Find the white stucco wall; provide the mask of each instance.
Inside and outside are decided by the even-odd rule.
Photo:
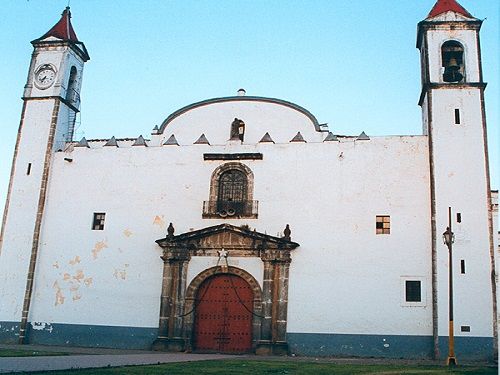
[[[415,334],[431,334],[430,267],[430,237],[427,138],[422,136],[392,137],[376,137],[366,142],[344,137],[341,142],[315,142],[307,137],[310,120],[305,116],[292,132],[300,130],[309,143],[240,144],[131,147],[132,142],[119,142],[121,147],[102,147],[103,142],[91,143],[91,149],[76,146],[73,151],[55,153],[40,252],[30,321],[156,327],[158,323],[162,265],[159,248],[154,241],[165,236],[168,223],[173,222],[177,234],[225,222],[221,219],[202,219],[202,201],[208,200],[211,173],[224,161],[203,161],[203,153],[261,152],[264,159],[243,161],[253,172],[255,181],[254,198],[259,201],[259,219],[226,220],[233,225],[247,224],[258,231],[274,235],[281,234],[286,224],[290,224],[293,240],[302,245],[293,252],[290,276],[288,332]],[[424,302],[418,307],[403,306],[402,281],[406,276],[423,280]],[[259,258],[233,259],[228,260],[249,272],[262,284],[262,265]],[[216,258],[193,257],[188,267],[188,283],[204,269],[215,265]],[[375,235],[375,215],[391,215],[391,235]],[[105,231],[90,230],[93,212],[106,212]],[[276,119],[288,120],[294,110],[281,106],[274,106]],[[179,142],[192,129],[177,124]],[[219,123],[217,109],[206,122]],[[253,122],[243,117],[251,135]],[[230,121],[223,125],[225,138],[229,130]],[[204,131],[200,129],[193,132],[194,140]],[[74,159],[71,163],[64,161],[65,156]],[[326,136],[318,132],[315,139]]]
[[[448,224],[448,207],[452,207],[453,230],[456,236],[453,252],[454,287],[456,335],[465,335],[491,336],[493,328],[492,323],[492,304],[490,262],[490,251],[488,215],[489,203],[487,197],[486,172],[482,125],[482,114],[480,108],[480,93],[477,88],[457,90],[434,90],[433,95],[433,125],[434,165],[436,177],[436,226],[438,235],[444,232]],[[448,296],[448,250],[438,237],[438,265],[439,331],[442,336],[447,334],[448,307],[446,303]],[[461,124],[455,125],[453,118],[454,108],[461,108]],[[466,274],[460,274],[460,259],[466,261]],[[460,325],[471,326],[471,333],[460,332]],[[463,223],[457,223],[456,213],[461,213]],[[477,293],[481,289],[485,293]]]
[[[3,239],[0,251],[0,321],[20,321],[29,262],[31,251],[43,169],[43,165],[49,132],[49,126],[54,104],[54,99],[39,101],[31,101],[26,104],[24,119],[17,151],[17,156],[13,172],[13,180],[7,214],[8,218],[3,229]],[[28,176],[28,164],[31,164],[30,172]]]

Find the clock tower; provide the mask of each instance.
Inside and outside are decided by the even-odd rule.
[[[0,321],[20,322],[15,328],[19,331],[19,343],[26,343],[29,312],[39,244],[42,240],[40,236],[53,153],[64,150],[67,142],[72,141],[76,116],[79,111],[82,76],[84,63],[90,59],[84,44],[79,41],[71,24],[71,14],[68,6],[63,12],[59,21],[43,36],[31,42],[34,48],[23,96],[24,102],[13,159],[7,198],[0,237],[0,254],[4,260],[0,269],[3,283],[9,284],[1,296],[2,305]]]

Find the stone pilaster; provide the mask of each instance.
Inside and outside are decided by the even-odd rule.
[[[153,350],[180,351],[185,351],[185,340],[183,337],[183,319],[186,284],[187,269],[190,258],[189,251],[182,249],[165,249],[162,258],[164,263],[162,285],[162,291],[160,301],[160,313],[158,337],[153,344]]]
[[[256,349],[256,354],[263,355],[286,355],[288,351],[288,345],[286,341],[287,310],[288,296],[288,285],[289,265],[291,260],[289,251],[277,250],[268,250],[260,256],[264,263],[264,270],[263,291],[261,337]]]

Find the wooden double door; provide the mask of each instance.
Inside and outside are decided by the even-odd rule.
[[[231,274],[219,274],[206,279],[200,286],[197,293],[196,302],[194,332],[194,350],[201,352],[234,353],[245,353],[252,351],[252,336],[253,302],[254,298],[253,291],[248,283],[241,277]]]

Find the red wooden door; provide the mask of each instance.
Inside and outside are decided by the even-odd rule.
[[[198,291],[194,335],[194,346],[196,350],[206,352],[235,353],[243,353],[252,350],[252,325],[253,291],[245,280],[238,276],[227,274],[220,274],[207,279],[200,287]]]

